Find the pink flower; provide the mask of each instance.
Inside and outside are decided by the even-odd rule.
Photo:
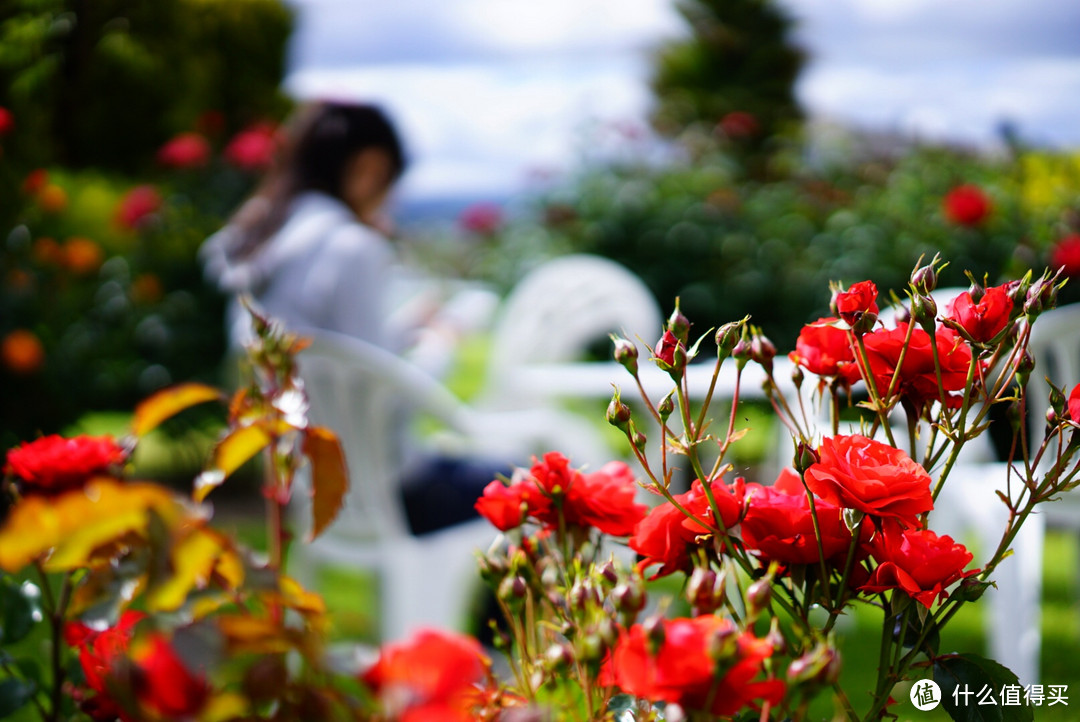
[[[180,169],[187,169],[205,166],[210,159],[210,146],[205,137],[197,133],[191,132],[186,132],[177,135],[163,145],[157,152],[157,162],[166,167]]]
[[[138,229],[150,215],[156,212],[162,205],[161,195],[155,187],[150,185],[140,185],[130,190],[121,200],[118,205],[114,216],[116,224],[125,229],[134,230]]]
[[[242,170],[253,172],[263,171],[271,165],[277,149],[277,131],[276,127],[267,123],[257,123],[237,133],[229,142],[223,152],[225,159],[234,166]]]
[[[461,214],[459,220],[461,227],[468,232],[478,235],[489,236],[498,231],[503,222],[502,212],[499,206],[491,203],[476,203],[466,208]]]
[[[950,222],[960,225],[971,227],[980,225],[991,212],[991,204],[989,199],[986,195],[978,186],[968,184],[958,186],[949,191],[943,199],[943,211],[945,216]]]

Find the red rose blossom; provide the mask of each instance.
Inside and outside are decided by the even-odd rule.
[[[556,452],[550,452],[534,464],[527,475],[518,475],[509,486],[495,480],[487,486],[475,506],[478,512],[503,531],[520,526],[528,517],[551,529],[558,528],[560,512],[566,524],[581,527],[594,527],[604,533],[616,536],[629,536],[645,514],[647,507],[634,501],[637,486],[630,468],[623,462],[610,462],[596,472],[585,474],[569,467],[569,459]]]
[[[1050,264],[1053,269],[1061,268],[1066,276],[1072,277],[1080,275],[1080,234],[1073,233],[1062,238],[1052,247],[1050,255]]]
[[[832,317],[824,317],[803,327],[796,342],[796,349],[789,353],[790,360],[812,373],[822,376],[834,376],[840,373],[842,368],[854,361],[849,332],[834,325],[839,319]]]
[[[660,339],[656,344],[654,354],[655,358],[672,368],[675,364],[675,360],[676,350],[680,343],[676,336],[670,331],[665,331]]]
[[[938,600],[947,597],[946,587],[961,579],[976,574],[979,570],[962,571],[974,556],[964,547],[947,535],[939,536],[931,530],[900,529],[897,525],[886,523],[870,544],[871,553],[877,564],[869,580],[860,590],[870,592],[881,592],[891,589],[899,589],[929,609]]]
[[[876,317],[879,312],[879,308],[876,302],[878,291],[876,285],[871,281],[867,280],[854,284],[847,290],[836,293],[833,301],[837,315],[846,323],[853,327],[867,314],[872,314]]]
[[[758,135],[760,131],[760,124],[756,116],[748,112],[742,111],[732,111],[723,116],[718,125],[718,130],[727,137],[733,139],[747,139]]]
[[[1080,424],[1080,384],[1079,384],[1073,388],[1068,398],[1067,407],[1069,419],[1076,424]]]
[[[1003,285],[986,289],[981,299],[976,303],[969,292],[965,291],[951,302],[946,317],[955,321],[977,342],[986,343],[996,336],[1008,323],[1014,303],[1007,293]]]
[[[601,673],[600,682],[618,686],[625,693],[653,701],[675,703],[692,712],[701,711],[727,718],[760,700],[776,705],[784,696],[785,684],[775,679],[752,681],[762,673],[765,661],[771,657],[774,648],[768,641],[754,637],[750,632],[742,632],[728,619],[711,615],[661,620],[662,635],[659,641],[651,640],[644,627],[638,623],[622,633]],[[731,644],[718,645],[718,640],[730,638]]]
[[[203,135],[193,132],[185,132],[177,135],[161,146],[157,153],[157,159],[158,163],[168,168],[187,169],[205,166],[209,160],[211,152],[209,143]]]
[[[747,484],[746,513],[740,525],[741,536],[747,549],[756,552],[763,560],[789,564],[816,564],[820,558],[814,520],[806,494],[798,475],[786,468],[771,488],[756,484]],[[840,507],[823,499],[815,499],[815,509],[821,536],[821,546],[826,560],[843,562],[850,546],[852,534],[843,521]]]
[[[479,643],[471,637],[441,630],[422,629],[407,640],[387,645],[381,649],[378,661],[361,678],[388,707],[392,717],[400,722],[468,721],[473,719],[470,709],[484,677],[488,662]]]
[[[14,116],[7,108],[0,106],[0,136],[6,135],[13,131],[15,126]]]
[[[209,697],[210,689],[204,676],[191,671],[180,658],[169,642],[162,635],[154,633],[148,636],[134,651],[132,659],[135,665],[135,693],[140,706],[152,710],[163,719],[185,719],[195,716],[205,705]]]
[[[690,566],[690,551],[711,537],[710,528],[715,527],[713,512],[700,480],[695,480],[687,493],[673,495],[674,500],[692,516],[688,516],[671,502],[666,501],[651,509],[636,527],[628,543],[631,548],[643,557],[639,565],[643,569],[656,564],[662,565],[652,578],[663,576],[678,571],[687,571]],[[745,490],[741,479],[737,479],[733,489],[718,479],[713,481],[710,487],[725,529],[729,529],[737,523],[742,513]]]
[[[829,503],[861,511],[880,518],[894,518],[903,524],[914,527],[918,522],[917,516],[932,509],[931,478],[924,469],[903,451],[860,435],[824,438],[817,450],[820,459],[805,471],[805,480],[811,491]]]
[[[950,222],[960,225],[971,227],[980,225],[991,211],[991,204],[989,199],[986,195],[978,186],[968,184],[955,187],[947,193],[943,200],[943,211],[945,216]]]
[[[116,625],[102,630],[96,630],[78,621],[70,622],[65,626],[64,635],[66,644],[79,650],[79,660],[88,688],[100,694],[107,694],[106,679],[112,667],[126,656],[136,624],[147,617],[144,613],[127,609],[121,615]]]
[[[903,353],[903,361],[894,393],[905,396],[917,407],[941,399],[934,359],[934,351],[929,334],[920,327],[914,327],[905,353],[904,349],[908,331],[908,323],[899,323],[895,329],[880,329],[863,336],[870,371],[878,394],[884,397],[890,389],[898,363]],[[972,356],[970,347],[952,329],[942,326],[936,329],[935,338],[941,369],[941,383],[948,403],[957,403],[961,400],[955,394],[965,388]],[[852,383],[859,380],[858,365],[853,363],[843,370]]]
[[[135,230],[139,228],[151,214],[155,213],[162,205],[161,195],[153,185],[140,185],[132,189],[124,195],[117,206],[115,214],[115,223],[123,229]]]
[[[271,165],[277,150],[277,129],[272,125],[265,123],[258,123],[239,132],[229,141],[223,152],[225,159],[234,166],[242,170],[253,172],[263,171]]]
[[[80,436],[68,439],[52,434],[8,451],[7,456],[6,472],[15,476],[24,494],[54,494],[73,488],[80,487],[95,476],[108,474],[112,466],[124,463],[128,453],[110,437]]]

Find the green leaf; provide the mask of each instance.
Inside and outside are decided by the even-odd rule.
[[[9,644],[19,641],[28,635],[36,621],[41,620],[37,587],[31,584],[18,586],[5,579],[0,585],[0,643]]]
[[[931,659],[937,656],[940,643],[940,636],[938,627],[934,620],[933,616],[928,615],[924,621],[920,621],[919,615],[909,610],[907,625],[902,643],[904,647],[914,647],[925,627],[930,627],[919,649]],[[895,617],[894,639],[898,637],[902,628],[902,614]]]
[[[0,680],[0,718],[8,717],[28,702],[36,691],[36,685],[28,681],[12,678]]]
[[[1024,704],[1022,691],[1020,695],[1020,705],[1002,705],[1002,691],[1005,685],[1020,686],[1017,676],[1001,664],[978,655],[964,653],[944,656],[934,660],[933,679],[941,688],[942,706],[952,719],[961,722],[1031,722],[1033,718],[1033,707]],[[979,704],[980,700],[992,699],[995,704]],[[987,687],[991,692],[988,698],[982,694]]]

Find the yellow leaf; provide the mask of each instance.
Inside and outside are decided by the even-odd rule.
[[[212,400],[224,400],[221,391],[207,385],[196,383],[186,383],[164,389],[150,396],[136,406],[132,426],[134,435],[141,437],[167,419],[189,407]]]
[[[149,611],[174,611],[180,607],[193,589],[206,589],[213,576],[223,565],[236,566],[228,559],[236,556],[228,537],[218,532],[199,525],[177,541],[171,552],[172,575],[168,580],[152,588],[147,595],[147,606]]]
[[[223,483],[225,479],[269,444],[272,438],[261,425],[255,424],[233,430],[215,447],[211,464],[212,468],[197,478],[193,495],[196,501],[203,501],[211,490]]]
[[[307,615],[321,615],[326,613],[326,606],[324,600],[319,594],[306,590],[293,578],[283,575],[280,579],[280,590],[282,601],[290,608]]]
[[[46,566],[51,570],[68,570],[86,566],[96,549],[131,532],[144,534],[147,522],[147,511],[152,508],[168,523],[175,523],[184,512],[174,495],[165,488],[153,484],[136,482],[124,483],[104,477],[88,482],[84,488],[72,490],[58,496],[49,498],[33,496],[22,499],[13,507],[0,533],[0,568],[10,572],[17,571],[36,559],[49,555]]]
[[[323,427],[310,427],[305,431],[304,452],[310,460],[312,471],[312,482],[311,487],[313,522],[309,540],[318,536],[336,517],[343,505],[349,486],[349,481],[345,458],[339,440],[331,430]]]
[[[221,615],[216,620],[219,628],[226,639],[231,654],[237,655],[246,653],[269,654],[287,652],[295,646],[291,635],[288,630],[269,619],[237,614],[235,615]]]
[[[244,717],[251,705],[246,697],[233,692],[222,692],[212,696],[201,711],[198,718],[199,722],[226,722]]]

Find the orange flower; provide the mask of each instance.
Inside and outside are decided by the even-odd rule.
[[[143,273],[138,276],[132,281],[131,290],[132,299],[137,303],[144,304],[151,304],[160,300],[164,294],[164,290],[161,281],[155,274],[149,273]]]
[[[0,345],[0,359],[5,367],[15,374],[22,375],[31,375],[40,369],[44,362],[45,356],[44,348],[36,335],[26,329],[17,329],[6,335]]]
[[[42,210],[48,213],[59,213],[65,210],[68,203],[68,199],[66,191],[59,186],[52,184],[48,184],[41,189],[37,196],[38,203]]]
[[[31,250],[31,255],[37,263],[44,266],[57,265],[62,265],[64,261],[64,251],[60,245],[51,237],[42,237],[34,240]]]
[[[64,264],[74,273],[78,275],[88,275],[99,270],[104,258],[104,253],[100,246],[90,239],[79,237],[72,237],[67,240],[63,248]]]

